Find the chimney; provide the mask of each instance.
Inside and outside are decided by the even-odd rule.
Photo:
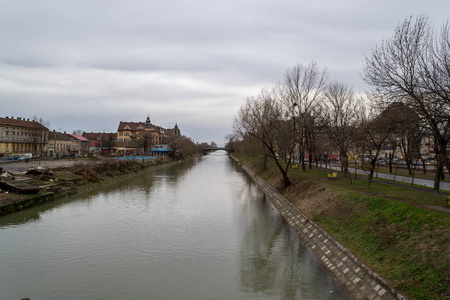
[[[8,115],[7,117],[6,115],[6,119],[9,119]]]
[[[21,117],[17,117],[17,120],[21,120]]]

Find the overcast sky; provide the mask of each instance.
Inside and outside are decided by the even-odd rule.
[[[450,0],[420,0],[327,1],[279,0],[197,0],[127,1],[0,0],[0,117],[40,117],[48,121],[52,130],[71,132],[75,130],[116,132],[120,121],[144,121],[148,115],[154,124],[168,128],[178,123],[182,133],[196,140],[223,144],[224,136],[230,132],[234,115],[246,97],[256,95],[262,87],[271,87],[282,79],[285,71],[298,64],[308,65],[311,61],[328,70],[330,77],[362,91],[366,88],[360,77],[364,57],[385,38],[391,37],[396,26],[408,16],[426,13],[434,26],[439,27],[448,20],[450,9]]]

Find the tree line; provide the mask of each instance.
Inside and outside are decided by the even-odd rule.
[[[429,138],[429,146],[433,148],[437,164],[434,189],[439,189],[440,182],[444,175],[444,168],[450,171],[450,161],[446,150],[450,134],[450,39],[448,22],[438,30],[434,29],[425,14],[415,18],[410,16],[397,26],[392,37],[385,39],[373,49],[371,54],[365,56],[362,77],[371,89],[363,93],[354,91],[352,87],[335,80],[330,80],[328,73],[314,62],[305,65],[299,64],[287,70],[280,82],[273,87],[262,89],[257,95],[247,97],[237,113],[233,125],[233,133],[227,137],[230,145],[239,145],[241,151],[261,156],[263,168],[268,159],[272,159],[283,177],[285,187],[290,185],[289,171],[296,157],[304,172],[320,161],[327,163],[332,149],[338,149],[342,163],[342,171],[350,180],[349,163],[355,161],[356,153],[366,159],[370,170],[368,178],[371,182],[381,151],[389,145],[388,160],[391,172],[395,151],[400,152],[411,174],[417,163],[421,162],[425,169],[425,158],[420,151],[423,140]]]

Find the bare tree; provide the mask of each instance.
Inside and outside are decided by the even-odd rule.
[[[45,120],[41,117],[33,116],[33,121],[34,123],[33,128],[30,133],[33,147],[33,153],[41,158],[44,154],[46,150],[46,146],[48,143],[48,134],[49,132],[48,127],[50,126],[50,122]]]
[[[225,148],[230,149],[228,150],[232,152],[236,151],[237,145],[238,141],[239,143],[239,138],[236,133],[230,133],[225,136],[226,144],[225,143]]]
[[[137,144],[142,150],[141,149],[142,153],[140,154],[146,154],[146,156],[153,145],[152,140],[153,142],[153,137],[151,132],[143,132],[137,135]]]
[[[72,133],[72,134],[77,135],[81,135],[85,132],[84,131],[80,129],[75,129],[77,130],[73,130]]]
[[[327,86],[325,93],[325,100],[324,104],[325,108],[324,112],[325,128],[328,138],[335,147],[339,149],[343,167],[344,175],[347,176],[348,172],[348,165],[349,161],[348,156],[350,147],[354,144],[357,136],[356,133],[356,129],[360,121],[363,107],[363,102],[361,98],[357,97],[351,88],[343,84],[337,82],[333,82]]]
[[[234,130],[242,137],[251,136],[260,141],[270,157],[271,157],[282,175],[285,187],[289,186],[291,182],[288,175],[288,171],[291,165],[291,160],[293,156],[293,151],[295,144],[292,135],[287,133],[293,126],[293,122],[285,118],[286,115],[282,108],[280,102],[276,101],[273,92],[266,90],[262,90],[257,98],[249,97],[240,109],[234,123]],[[283,163],[278,156],[280,149],[289,153],[286,157],[287,161]]]
[[[300,64],[288,70],[285,74],[284,79],[277,89],[279,98],[288,113],[294,117],[294,127],[292,133],[295,137],[299,146],[300,160],[304,171],[306,171],[304,150],[308,149],[310,159],[312,155],[314,126],[316,125],[314,114],[318,101],[326,83],[327,73],[325,70],[320,70],[314,61],[311,64],[305,67]]]
[[[362,147],[369,161],[369,183],[372,181],[375,168],[382,148],[386,147],[388,141],[393,140],[400,128],[404,127],[406,122],[405,120],[406,116],[403,113],[404,105],[400,103],[394,103],[378,114],[376,110],[372,110],[372,111],[360,127],[360,141],[362,141]]]
[[[168,135],[165,141],[168,145],[170,149],[169,156],[177,160],[180,159],[184,159],[193,155],[200,152],[200,148],[189,138],[185,136],[173,135]]]
[[[447,158],[446,150],[448,141],[450,137],[450,100],[449,60],[450,38],[448,25],[444,26],[440,35],[436,35],[429,24],[427,16],[423,15],[415,19],[409,17],[396,28],[393,38],[384,40],[381,45],[374,49],[371,56],[365,58],[365,66],[363,70],[363,79],[369,84],[375,88],[376,94],[381,96],[377,103],[385,107],[395,102],[400,102],[415,111],[419,118],[419,124],[432,134],[434,141],[437,160],[437,170],[433,189],[439,189],[444,163],[448,168],[450,163]]]
[[[403,124],[398,129],[395,136],[397,144],[405,161],[409,174],[409,175],[413,175],[412,166],[416,166],[419,159],[421,159],[421,141],[424,136],[423,129],[419,125],[419,121],[418,117],[413,110],[405,106],[401,103],[397,104],[402,107],[398,111],[400,120]],[[392,168],[392,165],[389,167]]]

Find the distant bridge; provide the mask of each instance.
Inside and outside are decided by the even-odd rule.
[[[219,150],[223,150],[227,152],[227,154],[229,154],[235,151],[230,148],[222,147],[210,147],[208,148],[203,148],[203,152],[204,154],[215,151]]]

